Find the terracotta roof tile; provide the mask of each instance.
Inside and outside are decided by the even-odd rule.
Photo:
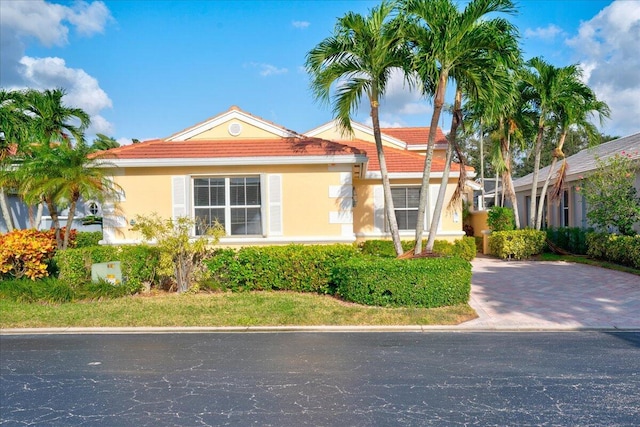
[[[199,140],[177,141],[152,140],[125,146],[109,150],[109,154],[117,159],[156,159],[199,158],[258,157],[297,156],[351,155],[364,154],[362,151],[344,144],[316,138],[275,138],[271,139],[239,140]]]
[[[403,141],[409,145],[426,145],[428,140],[429,127],[404,127],[402,128],[382,128],[381,130],[384,134]],[[447,141],[446,137],[440,128],[437,128],[436,139],[436,146],[442,145],[446,145]]]

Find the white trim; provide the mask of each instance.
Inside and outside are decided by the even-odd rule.
[[[316,164],[355,164],[367,162],[367,157],[363,155],[345,155],[343,156],[281,156],[259,157],[235,157],[213,158],[209,157],[203,158],[165,158],[143,159],[124,159],[116,160],[111,163],[118,167],[166,167],[189,166],[216,166],[285,165]]]
[[[390,179],[420,179],[424,176],[422,172],[395,172],[388,174]],[[380,171],[368,171],[365,175],[364,179],[375,179],[379,180],[383,178]],[[431,172],[430,178],[442,178],[443,174],[442,172]],[[456,178],[459,176],[459,172],[450,172],[450,178]]]
[[[354,235],[358,238],[382,238],[380,237],[390,238],[391,234],[387,232],[367,232],[365,233],[357,233]],[[462,231],[438,231],[436,234],[436,238],[440,236],[464,236],[466,232]],[[408,230],[404,230],[399,232],[401,237],[408,237],[415,238],[415,231]],[[423,234],[423,238],[427,238],[429,234],[427,229]]]
[[[314,137],[328,130],[334,129],[338,130],[337,121],[333,120],[326,123],[303,134],[309,137]],[[407,144],[401,140],[390,136],[381,131],[381,138],[382,140],[401,149],[407,149]],[[367,134],[374,138],[373,128],[363,124],[351,120],[351,126],[354,131],[356,130]],[[341,137],[347,139],[351,136],[342,134]]]
[[[425,151],[429,148],[427,144],[415,144],[413,145],[409,145],[406,150],[413,151]],[[434,148],[434,150],[444,150],[448,147],[446,143],[435,143]]]
[[[304,236],[286,237],[282,236],[258,237],[253,236],[245,238],[235,237],[222,237],[219,241],[218,246],[223,245],[233,245],[238,244],[246,246],[253,244],[267,244],[276,243],[280,244],[295,243],[307,243],[311,244],[318,243],[352,243],[356,241],[355,236],[352,232],[349,236]],[[125,239],[109,241],[102,240],[99,244],[127,245],[140,244],[146,242],[141,239]]]
[[[251,125],[280,137],[291,137],[296,136],[296,133],[287,130],[279,126],[267,122],[237,109],[233,109],[207,120],[201,124],[190,127],[179,133],[166,138],[166,141],[184,141],[218,126],[224,123],[235,119]]]
[[[329,224],[353,224],[353,214],[351,210],[341,210],[337,211],[329,211]]]

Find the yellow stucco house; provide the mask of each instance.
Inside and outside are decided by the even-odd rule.
[[[163,217],[187,216],[209,223],[216,218],[225,226],[227,236],[220,243],[228,246],[291,243],[346,243],[358,240],[388,238],[384,210],[384,200],[372,128],[354,122],[354,137],[341,135],[332,121],[303,135],[233,107],[229,110],[163,139],[153,140],[109,150],[114,179],[123,190],[116,210],[113,205],[104,207],[104,244],[118,244],[140,242],[140,235],[130,230],[134,216],[156,212]],[[397,216],[403,238],[411,239],[414,233],[420,180],[423,167],[428,128],[383,129],[383,138]],[[443,171],[446,139],[440,130],[432,167],[429,204],[426,223],[428,228]],[[453,212],[443,214],[437,238],[453,240],[463,235],[461,206]],[[447,199],[452,195],[459,173],[458,164],[453,164]],[[202,231],[196,226],[194,236]]]

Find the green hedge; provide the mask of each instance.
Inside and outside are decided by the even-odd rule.
[[[391,306],[437,307],[454,305],[468,302],[471,282],[471,265],[468,261],[455,257],[448,258],[428,258],[405,260],[378,258],[354,259],[334,268],[333,279],[337,287],[337,293],[345,300],[366,305]]]
[[[594,258],[605,260],[639,269],[640,269],[640,235],[632,236],[627,236],[605,233],[588,233],[586,238],[588,248],[587,255]]]
[[[13,279],[0,281],[0,298],[22,303],[52,303],[57,304],[71,302],[79,300],[91,300],[122,297],[132,293],[132,290],[125,286],[114,286],[107,282],[103,281],[96,283],[84,283],[77,286],[73,286],[65,281],[55,278],[48,277],[34,281],[27,279]]]
[[[583,255],[587,254],[587,234],[594,230],[575,227],[560,227],[558,228],[550,228],[546,230],[547,238],[555,245],[573,254]]]
[[[476,241],[474,237],[463,236],[461,239],[456,240],[452,243],[445,240],[436,240],[434,243],[434,253],[450,256],[456,256],[464,259],[470,261],[474,259],[477,252]],[[393,242],[389,240],[368,240],[363,242],[359,245],[361,252],[366,255],[388,258],[396,258],[396,254],[393,246]],[[409,240],[407,241],[402,241],[403,250],[406,252],[414,247],[414,241]],[[426,241],[423,241],[423,248],[426,244]]]
[[[212,279],[219,289],[236,291],[251,290],[289,290],[301,292],[312,292],[328,294],[334,293],[334,289],[331,283],[331,271],[334,266],[352,258],[361,256],[353,245],[337,245],[312,245],[306,246],[300,245],[243,247],[237,251],[230,249],[217,249],[211,258],[205,261],[212,274]]]
[[[99,246],[99,241],[103,239],[103,233],[100,231],[90,232],[86,232],[78,231],[76,237],[75,241],[74,248],[82,248],[95,246]]]
[[[521,229],[523,230],[502,231],[492,232],[489,237],[489,247],[492,254],[504,259],[523,259],[528,258],[534,255],[542,253],[545,245],[546,237],[546,232],[530,229]]]
[[[154,281],[159,262],[159,251],[154,247],[143,245],[133,246],[98,246],[75,249],[69,249],[57,252],[54,257],[54,261],[58,269],[60,279],[74,286],[89,282],[91,278],[91,267],[93,263],[101,263],[120,260],[124,285],[133,291],[137,291],[141,289],[144,283],[150,283]]]

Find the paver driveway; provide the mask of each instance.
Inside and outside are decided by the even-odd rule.
[[[587,265],[559,262],[523,261],[506,261],[479,255],[473,262],[472,288],[470,305],[477,311],[480,317],[464,324],[464,327],[483,329],[570,329],[593,328],[640,329],[640,276]]]

